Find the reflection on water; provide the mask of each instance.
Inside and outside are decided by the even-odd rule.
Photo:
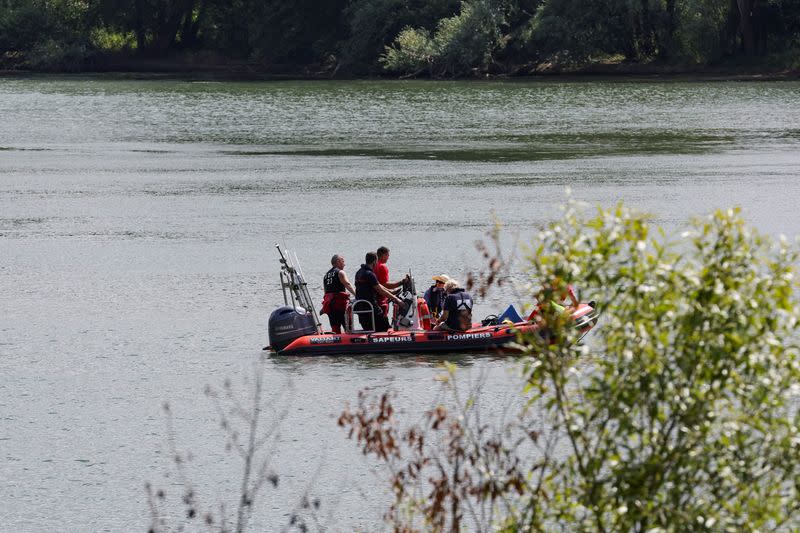
[[[739,139],[734,135],[724,135],[705,133],[646,131],[630,132],[602,132],[590,134],[576,133],[555,133],[536,135],[492,135],[477,137],[458,147],[441,143],[437,144],[427,143],[415,146],[400,143],[387,146],[362,146],[301,148],[296,146],[288,146],[271,150],[246,150],[222,151],[225,155],[242,156],[263,156],[285,154],[338,157],[355,156],[411,160],[475,161],[488,162],[565,160],[604,156],[673,154],[703,154],[735,147]],[[773,140],[782,136],[769,135]]]
[[[464,368],[487,362],[509,362],[519,357],[509,353],[489,352],[491,353],[468,353],[430,354],[426,353],[378,354],[371,354],[359,356],[285,356],[271,355],[271,362],[275,367],[298,368],[304,365],[329,365],[333,367],[341,367],[362,369],[379,368],[383,369],[420,367],[441,368],[446,363],[451,363]]]
[[[393,249],[389,266],[393,278],[411,270],[423,290],[431,275],[445,273],[462,280],[482,264],[475,246],[495,216],[504,223],[506,242],[528,240],[543,224],[557,216],[568,186],[578,200],[609,205],[622,199],[674,233],[689,218],[717,207],[742,206],[746,217],[767,233],[800,234],[795,201],[800,194],[800,83],[325,82],[233,83],[6,78],[0,80],[0,285],[4,305],[0,328],[0,512],[8,529],[31,531],[96,530],[129,531],[147,527],[143,482],[162,479],[165,426],[160,404],[170,401],[181,446],[196,456],[194,481],[208,501],[222,501],[237,489],[236,463],[225,451],[215,412],[201,391],[228,378],[243,388],[267,340],[266,319],[281,302],[274,243],[284,243],[297,252],[315,298],[332,254],[344,254],[351,278],[366,252],[384,244]],[[485,379],[484,407],[497,413],[519,398],[514,357],[451,354],[320,358],[269,358],[266,384],[272,391],[293,383],[277,461],[282,477],[281,489],[265,504],[258,528],[271,531],[312,480],[333,530],[377,531],[388,492],[371,467],[335,424],[337,415],[363,388],[396,390],[398,410],[415,421],[442,396],[433,378],[444,360],[457,362],[464,382]],[[506,286],[475,302],[476,319],[528,301],[523,291]],[[590,300],[592,287],[580,288]]]
[[[204,144],[271,147],[262,154],[287,151],[325,155],[358,155],[421,158],[431,155],[452,160],[529,160],[573,158],[577,148],[578,156],[671,153],[695,153],[756,143],[769,144],[797,138],[798,91],[796,82],[757,83],[623,83],[497,82],[493,83],[429,82],[310,82],[198,84],[193,82],[41,80],[5,79],[0,87],[3,115],[9,119],[0,125],[1,146],[49,148],[53,141],[62,143],[101,142]],[[165,147],[138,147],[148,153],[164,153]],[[58,136],[52,134],[52,124],[59,124]]]

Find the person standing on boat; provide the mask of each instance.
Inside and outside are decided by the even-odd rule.
[[[444,302],[446,297],[445,284],[450,280],[449,276],[443,274],[441,275],[433,276],[432,279],[435,283],[426,290],[423,297],[434,319],[438,319],[444,308]]]
[[[345,323],[345,313],[349,299],[348,291],[354,295],[356,294],[355,290],[348,279],[344,270],[345,264],[345,260],[343,256],[336,254],[331,257],[332,268],[326,273],[323,279],[323,285],[325,293],[322,304],[322,309],[321,314],[327,314],[329,318],[331,329],[334,333],[341,333],[341,328]]]
[[[388,307],[388,299],[399,305],[403,302],[379,282],[375,272],[378,259],[377,254],[373,252],[368,252],[365,257],[365,262],[357,272],[354,279],[355,283],[355,293],[357,300],[365,300],[373,306],[373,314],[367,313],[358,313],[360,325],[365,330],[386,331],[390,328],[387,315],[379,304],[378,297],[382,296],[386,298]],[[354,309],[354,313],[362,308]]]
[[[466,331],[472,327],[472,315],[473,301],[471,295],[462,288],[456,280],[450,279],[445,285],[446,296],[443,309],[442,314],[437,325],[434,329],[443,330]]]
[[[402,280],[394,282],[389,282],[389,272],[387,263],[390,255],[390,251],[388,247],[382,246],[377,249],[377,263],[374,272],[380,284],[387,289],[395,289],[401,285],[405,278]],[[377,299],[378,304],[381,308],[385,316],[388,316],[389,299],[381,294]]]

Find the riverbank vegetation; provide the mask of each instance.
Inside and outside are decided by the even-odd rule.
[[[394,408],[391,386],[362,390],[353,406],[344,408],[338,422],[366,455],[383,467],[387,488],[394,497],[385,515],[390,530],[401,532],[638,531],[659,532],[797,531],[800,526],[800,361],[797,245],[762,237],[745,223],[737,210],[720,211],[696,221],[678,238],[669,238],[645,217],[619,206],[588,216],[575,204],[542,231],[524,257],[532,297],[547,303],[573,283],[597,301],[603,317],[584,345],[578,342],[580,334],[556,305],[540,307],[549,335],[520,338],[519,380],[508,380],[512,402],[490,417],[485,410],[481,380],[465,388],[456,366],[448,363],[437,378],[446,394],[423,415]],[[222,390],[206,390],[216,407],[229,450],[242,459],[240,490],[227,504],[212,505],[205,501],[211,491],[191,485],[187,472],[192,456],[178,451],[171,423],[165,457],[172,462],[169,491],[147,485],[151,532],[196,529],[219,531],[250,531],[253,513],[275,511],[263,492],[286,490],[271,466],[279,428],[289,413],[281,390],[267,395],[262,383],[265,366],[263,357],[256,370],[252,405],[238,397],[227,382]],[[324,524],[326,502],[311,497],[307,486],[298,504],[287,514],[284,531],[322,531],[353,526],[349,524]],[[516,255],[501,257],[502,247],[485,246],[488,271],[472,278],[484,287],[508,280]]]
[[[737,211],[718,212],[693,224],[681,239],[670,240],[654,231],[646,218],[618,206],[586,219],[573,209],[541,233],[527,259],[532,287],[546,286],[532,291],[539,301],[550,301],[568,283],[584,287],[600,304],[604,316],[585,346],[576,345],[577,333],[553,306],[545,306],[551,336],[523,339],[528,357],[521,359],[520,406],[502,422],[481,415],[481,388],[459,392],[453,366],[439,378],[451,392],[453,406],[437,405],[420,424],[409,424],[393,409],[391,391],[365,391],[339,420],[365,453],[383,462],[395,500],[386,516],[395,531],[798,531],[800,524],[800,350],[798,345],[797,250],[785,242],[772,243],[747,227]]]
[[[647,72],[779,72],[800,70],[800,4],[795,0],[451,0],[331,0],[327,2],[261,0],[0,0],[0,69],[44,71],[110,71],[114,70],[209,71],[245,76],[297,76],[320,77],[385,75],[400,76],[464,77],[568,72],[640,73]]]

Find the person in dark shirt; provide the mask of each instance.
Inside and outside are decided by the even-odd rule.
[[[359,313],[358,316],[362,329],[366,330],[385,331],[389,330],[389,321],[378,302],[378,296],[382,295],[398,304],[402,303],[400,299],[379,283],[374,271],[377,262],[377,255],[373,252],[368,252],[365,257],[365,262],[357,272],[354,279],[355,285],[355,293],[357,300],[364,300],[370,303],[373,308],[375,321],[370,313]],[[354,312],[361,310],[365,307],[354,308]]]
[[[341,333],[341,328],[345,323],[345,313],[349,299],[348,291],[355,295],[355,290],[349,281],[344,270],[345,264],[345,260],[343,256],[336,254],[331,259],[332,268],[326,273],[323,279],[323,284],[325,293],[323,301],[321,314],[328,314],[331,328],[334,333]]]
[[[442,312],[446,294],[444,289],[446,282],[450,280],[449,276],[445,275],[438,275],[431,278],[436,283],[427,289],[423,297],[434,319],[438,319]]]
[[[472,327],[472,315],[473,301],[470,295],[464,289],[460,287],[457,281],[451,279],[445,285],[445,290],[447,294],[444,304],[443,312],[435,329],[440,330],[466,331]]]

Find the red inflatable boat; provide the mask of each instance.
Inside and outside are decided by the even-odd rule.
[[[448,331],[424,329],[420,322],[420,308],[425,300],[416,297],[413,278],[404,284],[400,298],[406,302],[402,315],[394,317],[393,328],[386,332],[355,330],[352,326],[352,314],[372,313],[370,303],[361,301],[352,302],[359,310],[349,314],[345,334],[323,332],[296,258],[278,249],[282,259],[281,284],[286,305],[273,311],[269,320],[270,349],[278,355],[342,355],[449,352],[508,350],[521,334],[536,334],[541,327],[535,322],[520,319],[516,312],[510,313],[513,320],[506,319],[512,307],[488,325],[475,324],[467,331]],[[593,303],[583,303],[571,310],[571,318],[581,334],[587,333],[597,322],[598,314]]]
[[[491,351],[498,349],[509,349],[508,345],[517,340],[519,334],[532,334],[538,330],[538,325],[528,322],[484,326],[476,323],[473,328],[463,332],[449,331],[409,330],[363,333],[332,333],[310,334],[299,336],[280,349],[274,351],[281,355],[347,355],[368,354]],[[596,310],[588,304],[582,304],[571,314],[581,333],[586,333],[592,328],[597,319]]]

